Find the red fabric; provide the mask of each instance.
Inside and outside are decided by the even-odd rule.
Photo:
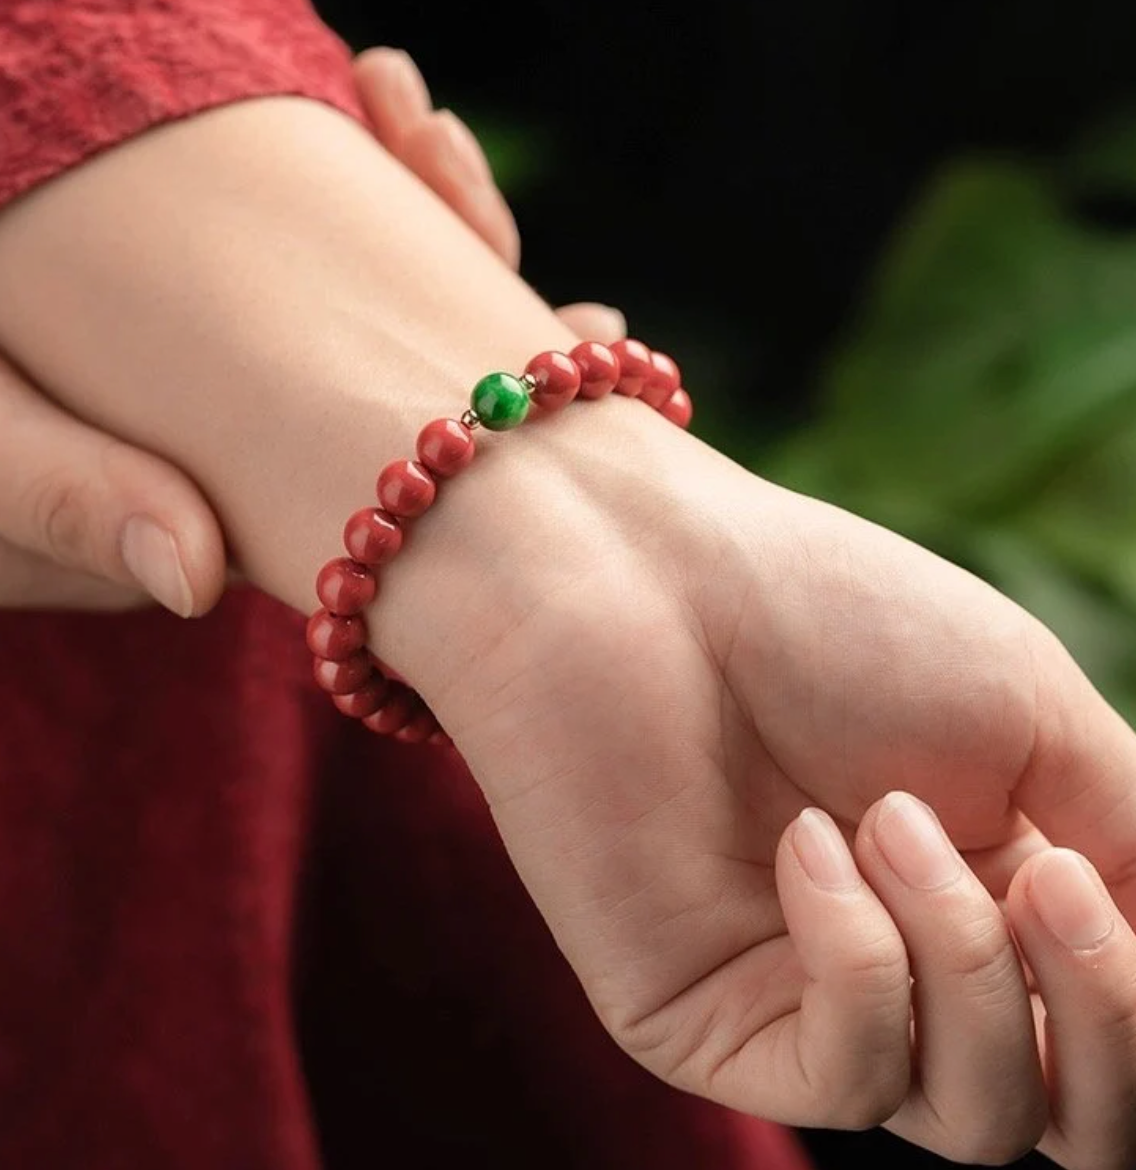
[[[453,754],[378,740],[338,715],[311,684],[302,618],[249,590],[233,592],[210,618],[189,624],[157,611],[123,616],[0,613],[0,1166],[44,1170],[349,1170],[362,1166],[788,1170],[804,1165],[789,1134],[670,1091],[637,1068],[606,1037],[512,871],[476,786]],[[297,0],[199,0],[194,4],[41,0],[0,7],[0,197],[7,199],[149,125],[240,97],[298,92],[354,109],[343,49]]]

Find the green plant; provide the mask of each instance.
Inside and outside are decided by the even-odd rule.
[[[789,486],[823,497],[901,531],[969,567],[1018,599],[1058,632],[1090,675],[1131,722],[1136,719],[1136,230],[1101,230],[1077,213],[1086,195],[1136,201],[1136,120],[1126,117],[1093,135],[1056,165],[993,158],[961,160],[945,167],[887,248],[851,336],[826,368],[815,420],[760,459],[762,472]]]

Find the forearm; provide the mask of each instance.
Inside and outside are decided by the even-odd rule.
[[[303,100],[275,99],[243,103],[153,132],[52,183],[0,215],[0,344],[61,400],[89,419],[173,459],[199,480],[221,514],[235,557],[254,581],[299,609],[312,607],[314,570],[336,551],[344,517],[373,498],[374,474],[389,458],[412,453],[417,429],[432,417],[460,414],[473,381],[490,368],[517,369],[540,348],[569,346],[573,339],[544,304],[421,186],[344,116]],[[396,666],[402,650],[396,617],[418,609],[422,587],[453,590],[444,570],[461,568],[456,546],[469,541],[459,501],[421,522],[438,528],[428,580],[390,574],[391,604],[379,606],[377,628]],[[567,431],[571,442],[587,442],[579,423]],[[500,524],[512,510],[505,504],[485,525]]]

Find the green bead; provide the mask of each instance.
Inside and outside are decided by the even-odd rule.
[[[521,380],[507,373],[492,373],[482,378],[475,386],[471,395],[471,406],[480,419],[482,425],[490,430],[499,431],[511,429],[521,424],[527,415],[530,404],[527,388]]]

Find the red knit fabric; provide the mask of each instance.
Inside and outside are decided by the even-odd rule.
[[[188,624],[156,610],[123,616],[0,613],[0,1167],[25,1170],[352,1170],[356,1167],[521,1167],[545,1170],[792,1170],[804,1164],[789,1134],[671,1091],[634,1066],[605,1035],[511,869],[476,786],[453,754],[378,740],[335,712],[311,684],[302,618],[250,590],[239,590],[206,619]],[[0,8],[0,202],[152,125],[242,97],[301,93],[355,111],[344,49],[300,0],[124,1],[11,0]]]

